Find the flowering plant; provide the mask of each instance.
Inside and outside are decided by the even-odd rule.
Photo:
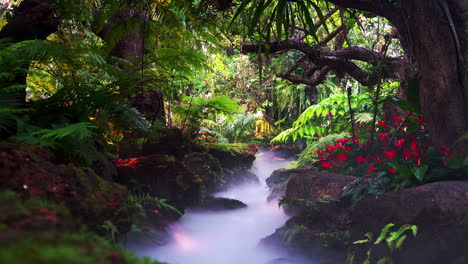
[[[334,145],[327,145],[324,150],[316,150],[319,160],[317,165],[328,170],[359,176],[364,176],[364,178],[375,177],[383,179],[388,190],[404,188],[428,182],[442,180],[463,179],[468,180],[468,162],[454,156],[451,150],[445,146],[435,148],[429,144],[429,136],[424,124],[424,118],[409,112],[406,117],[394,116],[391,122],[378,121],[376,129],[374,133],[366,129],[364,124],[360,126],[364,129],[357,130],[358,136],[337,139]],[[373,134],[377,135],[375,139],[371,140]]]
[[[196,138],[196,139],[200,144],[209,143],[213,143],[217,141],[217,140],[214,136],[213,138],[212,132],[206,129],[203,129],[199,130],[198,134]]]

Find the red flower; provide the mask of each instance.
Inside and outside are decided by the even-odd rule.
[[[380,140],[384,142],[384,145],[388,145],[388,143],[389,137],[387,133],[379,133],[378,137],[379,137]]]
[[[324,151],[318,150],[315,152],[320,156],[322,156],[324,153]]]
[[[441,146],[439,149],[439,153],[443,156],[449,158],[452,156],[453,152],[448,148],[444,146]]]
[[[328,156],[321,156],[320,155],[319,160],[326,160],[330,157]]]
[[[383,153],[389,160],[393,160],[393,159],[397,152],[394,150],[387,150],[389,151],[384,151]]]
[[[395,169],[391,168],[387,168],[387,171],[391,173],[396,173],[397,171]]]
[[[346,144],[346,139],[342,138],[335,140],[335,142],[344,144],[345,142]]]
[[[386,127],[384,128],[389,128],[386,122],[382,121],[378,121],[378,125],[381,126]]]
[[[349,140],[354,143],[359,143],[359,139],[356,137],[354,136],[349,139]]]
[[[358,156],[357,159],[357,163],[360,164],[366,162],[366,159],[361,156]]]
[[[372,162],[369,166],[368,174],[369,173],[373,173],[375,170],[374,165]]]
[[[424,117],[421,116],[418,120],[417,122],[420,123],[424,122]]]
[[[345,148],[340,144],[336,144],[333,146],[337,149],[344,150]]]
[[[337,149],[333,146],[326,145],[326,151],[330,153],[336,150]]]
[[[394,143],[395,146],[397,147],[401,147],[402,145],[405,141],[405,139],[400,139],[395,142]]]
[[[410,149],[414,151],[417,151],[418,150],[417,143],[415,140],[413,140],[410,145]]]
[[[397,120],[402,121],[402,117],[398,116],[393,116],[393,118]]]
[[[421,159],[418,158],[416,163],[417,167],[420,167],[422,164]]]
[[[341,162],[343,162],[347,160],[348,158],[348,156],[344,153],[342,153],[338,155],[338,160]]]
[[[382,160],[373,156],[371,156],[369,157],[377,163],[377,164],[381,164],[382,162]]]
[[[403,156],[405,160],[406,160],[410,159],[412,155],[411,156],[411,152],[405,149],[403,152]]]
[[[344,147],[344,148],[347,152],[351,152],[352,150],[352,149],[348,147]]]
[[[321,166],[325,168],[332,168],[332,164],[328,162],[322,162],[320,166]]]

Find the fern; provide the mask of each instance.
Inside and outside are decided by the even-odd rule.
[[[90,164],[95,160],[101,157],[102,154],[99,153],[96,147],[96,133],[93,131],[97,128],[93,124],[84,122],[66,125],[49,129],[44,129],[36,128],[36,130],[29,134],[22,134],[12,137],[12,139],[20,143],[34,145],[46,146],[54,149],[65,156],[66,159]]]
[[[253,114],[238,114],[231,118],[226,118],[221,124],[218,133],[227,140],[232,143],[244,142],[251,138],[255,135],[255,130],[254,130],[256,122],[259,118]]]
[[[349,116],[349,108],[347,104],[347,95],[342,93],[338,93],[323,100],[319,103],[311,106],[304,111],[293,124],[291,128],[284,131],[272,140],[272,142],[280,142],[295,141],[298,139],[308,139],[319,138],[331,133],[338,133],[341,131],[351,131],[351,124]],[[369,94],[365,93],[352,96],[352,108],[358,113],[367,113],[372,103]],[[359,117],[364,118],[367,116],[362,115]]]
[[[125,211],[132,211],[132,208],[137,208],[152,207],[160,209],[166,209],[170,211],[174,212],[180,215],[182,215],[182,213],[176,208],[172,206],[167,203],[167,199],[161,198],[157,198],[146,193],[141,193],[139,194],[130,194],[127,198],[127,200],[121,208],[120,210]]]

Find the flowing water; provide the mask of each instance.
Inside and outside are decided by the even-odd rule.
[[[251,171],[258,176],[260,183],[250,183],[230,187],[226,191],[214,194],[214,196],[236,199],[248,204],[246,208],[228,211],[212,212],[189,211],[175,224],[169,226],[170,242],[163,246],[147,245],[129,246],[134,251],[139,255],[146,256],[172,264],[265,264],[274,259],[282,257],[281,252],[271,250],[258,246],[259,240],[271,234],[285,223],[289,217],[284,214],[277,201],[266,202],[269,191],[264,180],[275,170],[287,166],[289,160],[278,157],[272,152],[263,151],[258,154]]]

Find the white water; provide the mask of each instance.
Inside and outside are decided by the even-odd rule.
[[[240,200],[249,207],[230,211],[212,212],[188,211],[181,220],[169,227],[171,239],[169,243],[163,246],[151,245],[130,246],[139,255],[148,256],[154,259],[172,264],[265,264],[274,259],[282,257],[281,252],[269,250],[263,247],[258,247],[258,243],[263,238],[271,234],[285,223],[289,217],[278,206],[277,201],[266,202],[269,191],[265,181],[275,169],[286,167],[289,161],[275,156],[272,152],[260,152],[251,171],[259,177],[260,184],[251,183],[231,187],[227,191],[215,194],[215,196]]]

